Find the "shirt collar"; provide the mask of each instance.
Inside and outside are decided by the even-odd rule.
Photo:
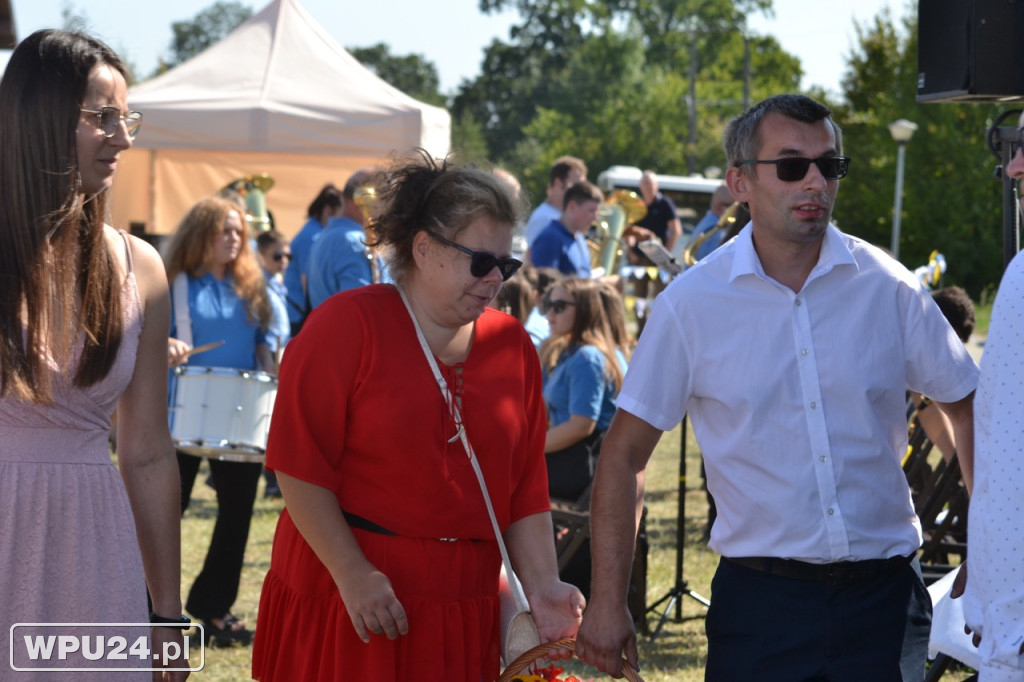
[[[818,261],[807,278],[805,285],[814,279],[825,275],[835,267],[849,265],[858,268],[856,260],[841,232],[830,223],[827,227],[823,239]],[[730,282],[744,275],[754,275],[764,279],[769,279],[764,271],[753,245],[752,236],[752,221],[744,227],[735,239],[736,249],[729,278]]]

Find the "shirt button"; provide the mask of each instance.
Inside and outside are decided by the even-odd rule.
[[[801,299],[797,298],[796,300],[795,298],[795,305],[798,307],[802,305],[802,303]]]
[[[816,404],[817,403],[812,401],[810,404],[810,408],[812,409],[816,409]]]
[[[830,508],[827,511],[828,515],[834,515],[834,509]]]
[[[802,350],[801,348],[801,355],[805,356],[809,355],[809,351],[807,348],[803,348]]]
[[[822,455],[819,456],[819,461],[823,463],[826,461],[826,456]]]

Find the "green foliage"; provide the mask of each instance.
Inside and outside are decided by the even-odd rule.
[[[252,16],[253,10],[237,0],[218,0],[214,4],[198,13],[192,20],[172,23],[173,39],[170,48],[171,58],[162,66],[161,70],[169,69],[192,58],[223,38],[234,29]]]
[[[927,263],[930,252],[937,249],[946,257],[948,268],[944,283],[962,285],[975,299],[1001,275],[1001,186],[992,173],[998,161],[989,153],[984,136],[999,112],[997,105],[953,103],[920,104],[916,100],[916,16],[907,19],[898,31],[887,10],[873,20],[857,27],[858,47],[849,58],[849,68],[842,82],[845,102],[835,107],[835,117],[844,130],[845,152],[853,159],[850,175],[843,181],[835,216],[842,229],[887,248],[891,242],[897,148],[886,126],[901,117],[914,121],[920,127],[906,147],[903,207],[901,218],[900,260],[912,269]]]
[[[466,113],[460,118],[452,118],[451,145],[452,152],[460,163],[475,163],[479,165],[486,166],[489,161],[489,154],[481,126],[470,113]]]
[[[799,62],[782,51],[774,39],[753,37],[746,43],[743,34],[747,12],[767,10],[770,0],[557,0],[481,0],[481,10],[488,11],[514,6],[519,9],[523,22],[512,30],[513,42],[494,41],[486,51],[481,77],[463,86],[452,102],[455,115],[470,111],[481,124],[491,156],[518,174],[531,198],[543,197],[548,165],[561,153],[582,157],[594,173],[610,165],[623,163],[675,174],[724,165],[720,139],[725,122],[744,107],[745,47],[749,46],[749,79],[753,95],[796,89],[800,76]],[[696,104],[691,106],[689,70],[694,57]]]
[[[395,88],[420,101],[437,106],[445,106],[445,97],[439,92],[440,82],[436,66],[422,55],[412,54],[401,56],[391,54],[389,46],[383,42],[369,47],[347,49],[357,60]]]

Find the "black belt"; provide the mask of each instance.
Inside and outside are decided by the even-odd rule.
[[[378,534],[391,536],[395,536],[398,534],[369,520],[355,514],[343,510],[344,517],[350,527],[359,529]]]
[[[796,560],[767,557],[722,557],[723,560],[739,566],[778,577],[822,583],[834,586],[857,584],[896,570],[909,564],[917,554],[908,556],[898,556],[885,559],[814,564]]]
[[[382,535],[391,536],[396,536],[399,534],[369,520],[355,514],[342,510],[345,519],[350,527]],[[431,538],[443,542],[456,542],[461,538],[447,537],[445,538]],[[476,541],[476,539],[470,538],[463,539],[461,540]]]

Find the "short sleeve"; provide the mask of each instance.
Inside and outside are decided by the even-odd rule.
[[[903,283],[900,294],[908,297],[910,301],[906,305],[906,350],[907,364],[906,371],[908,388],[939,402],[956,402],[971,393],[977,386],[979,370],[964,345],[928,293],[921,287]]]
[[[352,388],[356,381],[364,338],[358,326],[344,323],[357,313],[347,299],[335,297],[314,310],[303,327],[302,333],[292,340],[283,358],[278,379],[279,383],[267,445],[267,467],[305,481],[333,490],[337,490],[339,461],[346,438],[346,422],[344,418]]]
[[[560,269],[561,246],[559,241],[556,237],[549,233],[548,228],[544,228],[533,244],[530,248],[530,256],[532,265],[536,267],[551,267]]]
[[[544,457],[544,446],[547,428],[546,410],[542,393],[542,374],[537,353],[528,334],[523,329],[520,335],[521,356],[523,361],[524,389],[523,401],[527,423],[527,432],[521,448],[516,454],[519,464],[514,472],[516,479],[513,484],[510,502],[510,521],[514,522],[531,515],[550,511],[546,461]]]
[[[655,301],[650,318],[645,327],[632,358],[616,403],[618,407],[640,418],[662,431],[672,430],[681,421],[687,410],[687,401],[692,389],[689,348],[678,317],[672,306],[674,299],[662,293]],[[664,358],[672,358],[672,362],[665,362]]]
[[[569,376],[569,415],[578,415],[598,422],[606,388],[604,358],[603,354],[594,346],[583,346],[572,356],[566,369]]]

